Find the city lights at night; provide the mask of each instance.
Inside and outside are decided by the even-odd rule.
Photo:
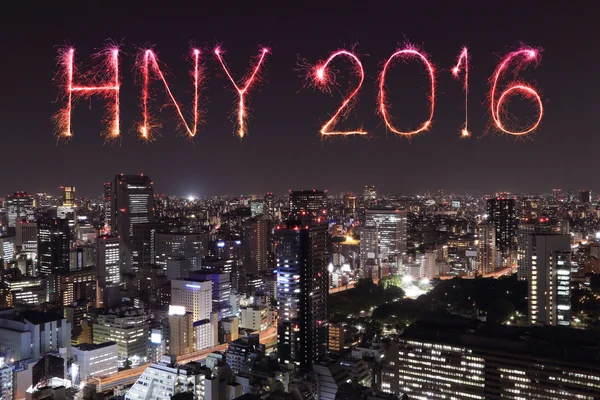
[[[321,2],[315,6],[297,2],[150,2],[131,4],[107,1],[91,5],[69,2],[13,3],[2,25],[4,36],[0,116],[3,128],[0,209],[0,400],[462,400],[600,400],[600,188],[597,184],[597,78],[600,2],[483,2]]]

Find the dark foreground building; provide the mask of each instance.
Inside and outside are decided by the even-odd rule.
[[[401,394],[407,394],[410,399],[463,399],[467,400],[524,399],[570,400],[575,399],[600,399],[600,333],[557,327],[516,327],[481,324],[477,325],[467,321],[420,321],[406,329],[400,338],[398,358],[394,374],[385,374],[382,382],[389,381],[387,387],[397,387]]]

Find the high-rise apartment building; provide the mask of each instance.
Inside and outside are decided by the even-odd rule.
[[[496,242],[496,231],[494,225],[488,221],[484,221],[477,226],[478,237],[477,256],[477,271],[478,275],[485,276],[493,272],[501,265],[499,257],[500,253],[497,251]]]
[[[571,322],[570,281],[571,268],[570,251],[570,239],[569,235],[539,233],[529,235],[527,251],[528,279],[528,308],[529,322],[533,325],[556,325],[569,326]]]
[[[253,219],[246,222],[243,227],[243,248],[245,271],[248,274],[258,275],[267,269],[268,251],[268,228],[267,221],[260,219]]]
[[[170,260],[171,261],[177,260],[182,262],[184,274],[174,278],[182,277],[186,278],[189,273],[201,269],[201,261],[206,251],[204,241],[204,236],[199,234],[183,233],[166,233],[158,232],[155,237],[156,259],[156,264],[162,266],[166,271]]]
[[[326,353],[328,341],[328,309],[327,305],[328,295],[328,250],[327,223],[309,226],[297,226],[289,221],[286,227],[276,230],[276,256],[278,272],[277,277],[278,313],[278,351],[279,361],[283,363],[294,363],[303,369],[310,368],[313,362]]]
[[[144,175],[116,175],[112,184],[111,199],[111,232],[115,235],[119,236],[127,243],[134,234],[134,225],[150,223],[154,221],[154,212],[153,183],[149,177]]]
[[[515,251],[517,247],[516,238],[517,224],[516,201],[513,197],[500,196],[487,200],[487,208],[488,220],[493,223],[496,231],[495,237],[496,241],[496,246],[503,256],[510,256],[511,252]]]

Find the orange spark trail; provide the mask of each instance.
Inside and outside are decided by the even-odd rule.
[[[399,50],[392,55],[385,63],[379,77],[379,111],[383,118],[387,129],[401,136],[412,136],[423,132],[429,128],[433,119],[435,104],[435,71],[433,66],[424,54],[412,47],[406,47],[405,49]],[[401,131],[397,129],[392,125],[391,118],[388,111],[389,106],[387,100],[387,96],[385,88],[385,80],[386,74],[392,62],[397,56],[404,59],[415,58],[421,60],[426,67],[431,82],[431,86],[429,98],[430,104],[430,111],[429,118],[418,129],[411,131]]]
[[[63,85],[67,100],[67,105],[54,116],[57,128],[57,137],[67,140],[73,136],[71,119],[73,110],[73,103],[80,98],[88,98],[94,95],[100,95],[107,99],[114,93],[114,101],[107,101],[107,110],[105,119],[109,122],[110,127],[105,134],[106,139],[114,139],[120,136],[120,105],[119,101],[120,89],[119,62],[119,50],[117,46],[110,45],[95,56],[105,58],[105,60],[95,72],[92,78],[87,86],[74,84],[74,78],[76,70],[74,62],[75,54],[75,49],[71,47],[62,49],[59,55],[59,63]]]
[[[151,82],[149,73],[153,72],[164,85],[165,90],[175,109],[181,121],[181,125],[190,138],[194,138],[196,134],[200,118],[199,105],[199,89],[202,79],[200,75],[201,71],[199,62],[200,54],[200,50],[196,49],[192,49],[192,56],[194,60],[194,68],[191,74],[193,81],[194,88],[193,115],[193,125],[190,127],[187,122],[181,107],[176,100],[159,65],[156,54],[152,50],[148,49],[143,51],[142,62],[138,65],[142,74],[142,108],[143,120],[139,128],[140,137],[144,140],[149,141],[153,140],[155,135],[154,132],[160,124],[155,124],[151,123],[152,117],[148,108],[148,101],[150,97],[149,88]]]
[[[492,86],[490,96],[490,106],[492,117],[497,128],[503,132],[511,135],[522,136],[527,134],[537,129],[543,117],[544,110],[542,101],[540,96],[532,86],[519,82],[511,82],[505,90],[500,95],[496,102],[498,86],[499,79],[511,61],[516,61],[516,67],[517,71],[526,67],[526,64],[533,62],[536,66],[540,59],[540,50],[535,49],[528,47],[523,47],[520,49],[510,53],[505,57],[496,70],[492,79]],[[511,130],[504,125],[501,120],[501,115],[504,110],[503,105],[508,98],[514,94],[520,94],[531,99],[538,107],[538,117],[536,121],[527,128],[522,130]]]
[[[350,92],[344,99],[341,105],[330,119],[322,127],[320,131],[322,136],[333,135],[364,135],[369,134],[365,131],[360,130],[348,131],[332,131],[330,130],[338,121],[346,118],[353,105],[354,100],[363,84],[365,76],[363,67],[361,62],[355,54],[345,50],[341,50],[332,53],[326,61],[319,64],[311,71],[311,78],[315,85],[322,91],[329,91],[331,83],[335,81],[335,73],[328,71],[328,66],[336,57],[341,56],[347,57],[356,64],[355,73],[359,78],[359,82],[355,89]]]
[[[464,47],[458,58],[457,63],[452,70],[452,73],[455,78],[458,78],[461,71],[461,67],[464,63],[465,80],[464,78],[465,105],[465,122],[462,130],[461,131],[461,137],[466,138],[470,136],[470,133],[468,129],[468,94],[469,90],[468,85],[468,77],[469,71],[468,67],[469,59],[468,51],[467,47]]]
[[[246,78],[243,88],[240,88],[233,78],[222,57],[222,50],[218,46],[214,51],[214,52],[221,65],[230,81],[231,81],[239,96],[239,100],[237,110],[238,118],[237,125],[238,129],[237,132],[240,138],[243,138],[246,133],[246,127],[247,111],[245,103],[245,96],[247,91],[258,78],[258,71],[264,60],[268,52],[269,54],[269,49],[263,47],[257,61],[253,68],[252,72]]]

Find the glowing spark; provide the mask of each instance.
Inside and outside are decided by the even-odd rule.
[[[143,120],[139,130],[141,138],[148,141],[153,139],[154,135],[154,130],[160,125],[151,123],[152,118],[149,111],[148,107],[150,79],[150,73],[153,72],[164,85],[165,90],[174,107],[181,121],[181,125],[186,133],[191,138],[195,137],[200,118],[199,105],[199,88],[202,80],[201,76],[201,69],[199,61],[200,55],[200,50],[196,49],[192,49],[192,56],[194,60],[194,68],[191,74],[193,81],[194,89],[193,114],[193,123],[191,127],[187,122],[181,107],[176,100],[159,65],[156,54],[152,50],[148,49],[143,52],[142,61],[139,66],[142,74],[142,108]]]
[[[114,139],[120,136],[120,109],[119,96],[120,92],[119,59],[119,50],[117,46],[109,46],[95,56],[100,57],[105,57],[105,59],[92,75],[88,86],[74,84],[76,69],[74,63],[75,49],[71,47],[62,49],[59,56],[59,65],[61,69],[61,76],[67,99],[67,105],[55,115],[55,119],[57,127],[57,137],[69,140],[73,136],[71,118],[72,120],[73,103],[80,98],[88,98],[94,95],[100,95],[107,99],[114,94],[114,101],[107,101],[105,118],[109,123],[110,127],[105,134],[107,139]]]
[[[329,91],[332,84],[335,80],[335,76],[333,72],[328,72],[328,66],[336,57],[341,56],[347,57],[356,64],[355,73],[359,78],[359,83],[344,99],[341,106],[339,107],[329,121],[322,126],[320,132],[322,136],[331,135],[365,135],[368,133],[362,130],[348,131],[331,131],[330,129],[340,120],[346,118],[353,105],[355,98],[363,84],[365,76],[362,64],[356,55],[346,50],[341,50],[332,53],[328,59],[314,68],[313,84],[323,91]]]
[[[408,47],[394,53],[385,63],[381,72],[379,79],[379,111],[383,118],[387,129],[401,136],[410,136],[418,134],[428,129],[432,123],[435,106],[435,73],[434,68],[425,55],[421,52],[412,47]],[[392,62],[396,57],[400,57],[404,59],[415,57],[421,60],[426,67],[431,82],[431,86],[429,98],[430,104],[430,111],[429,118],[416,130],[406,132],[398,130],[392,125],[388,110],[389,106],[387,103],[387,95],[385,89],[385,76]]]
[[[469,57],[468,52],[468,48],[464,47],[458,58],[456,66],[452,69],[452,73],[455,78],[458,78],[461,71],[461,67],[464,63],[465,80],[464,81],[465,103],[465,122],[461,131],[461,137],[466,138],[470,136],[470,132],[468,130],[468,73],[469,73],[468,66]]]
[[[240,88],[233,78],[222,57],[222,51],[218,46],[214,51],[214,52],[221,65],[230,81],[231,81],[239,96],[239,100],[237,110],[238,117],[237,124],[237,132],[240,138],[243,138],[246,133],[246,127],[247,111],[245,103],[245,97],[246,93],[253,83],[258,80],[258,72],[267,54],[270,50],[266,48],[262,48],[260,53],[251,73],[247,75],[243,88]]]
[[[511,82],[505,90],[500,95],[496,103],[498,81],[503,72],[505,71],[509,63],[514,60],[518,61],[516,68],[518,70],[523,68],[530,62],[539,63],[540,51],[530,48],[524,47],[507,55],[497,68],[492,79],[492,86],[490,96],[490,104],[492,117],[497,128],[502,131],[508,134],[518,136],[525,135],[537,129],[543,117],[543,104],[540,96],[532,86],[519,82]],[[510,95],[519,93],[537,103],[538,109],[538,117],[536,121],[527,128],[519,131],[511,130],[504,125],[501,120],[501,116],[503,109],[503,105]],[[521,58],[521,60],[516,59]]]

